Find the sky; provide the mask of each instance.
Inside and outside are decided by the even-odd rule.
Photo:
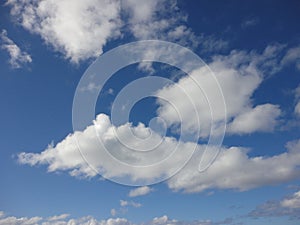
[[[295,225],[300,223],[300,39],[299,19],[300,2],[295,0],[210,1],[182,0],[60,0],[3,0],[0,9],[0,122],[1,126],[0,159],[0,224],[64,224],[109,225],[150,224],[244,225],[278,224]]]

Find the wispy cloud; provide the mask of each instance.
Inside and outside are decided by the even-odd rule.
[[[250,212],[248,216],[256,218],[263,217],[278,217],[287,216],[291,218],[292,219],[300,219],[300,191],[297,191],[292,195],[284,198],[280,200],[277,200],[269,201],[261,205],[257,206],[254,210]]]
[[[2,30],[2,31],[0,34],[1,45],[1,49],[6,50],[8,53],[10,57],[9,62],[13,69],[14,68],[20,68],[25,65],[32,62],[32,59],[30,55],[26,52],[21,50],[19,46],[14,43],[14,41],[9,38],[6,30]]]
[[[130,206],[137,208],[141,207],[143,205],[140,203],[132,201],[120,200],[120,205],[121,207]]]
[[[242,22],[241,27],[245,29],[246,28],[254,26],[258,24],[259,23],[259,19],[256,17],[250,17],[246,19]]]

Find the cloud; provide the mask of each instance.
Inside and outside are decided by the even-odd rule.
[[[295,114],[300,117],[300,84],[295,90],[295,96],[296,104],[294,110]]]
[[[8,216],[2,215],[2,217],[0,217],[0,225],[8,225],[6,224],[15,225],[35,225],[41,222],[42,220],[42,218],[40,217],[33,217],[29,218],[25,217],[19,217],[19,218],[12,216]]]
[[[59,215],[50,217],[46,220],[51,221],[63,220],[69,217],[71,215],[67,214],[63,214]]]
[[[7,5],[11,6],[11,14],[23,28],[34,34],[38,34],[47,44],[52,46],[54,50],[60,52],[68,59],[75,63],[93,57],[99,56],[103,51],[103,47],[109,40],[120,36],[120,28],[122,24],[120,17],[120,2],[116,0],[89,0],[85,1],[77,0],[63,0],[58,2],[49,0],[40,1],[8,0]]]
[[[154,181],[161,179],[161,177],[170,176],[183,166],[190,157],[197,145],[189,142],[180,142],[172,137],[162,137],[140,123],[137,127],[129,123],[116,127],[111,124],[109,117],[104,114],[99,114],[93,124],[81,132],[77,131],[69,135],[62,141],[55,146],[50,145],[46,150],[40,153],[27,153],[23,152],[18,155],[18,161],[22,164],[36,165],[40,164],[44,165],[48,165],[48,171],[52,172],[61,170],[69,172],[71,176],[82,177],[87,178],[97,176],[99,171],[105,178],[118,179],[118,177],[124,177],[128,176],[132,182],[144,183],[144,181]],[[134,149],[152,149],[152,151],[135,151],[125,146],[130,146]],[[130,129],[136,136],[131,137]],[[144,139],[151,133],[151,137]],[[117,159],[113,160],[111,155]],[[102,138],[100,143],[98,138]]]
[[[169,217],[165,215],[160,217],[156,217],[149,221],[148,222],[134,223],[124,218],[109,218],[105,220],[98,220],[91,216],[87,216],[79,218],[71,218],[69,219],[63,218],[53,221],[46,218],[38,217],[26,218],[28,217],[20,217],[18,218],[13,216],[9,217],[10,216],[4,216],[0,218],[0,225],[8,225],[6,224],[15,225],[71,225],[69,224],[76,225],[122,225],[172,225],[215,225],[228,224],[232,224],[232,219],[225,219],[224,221],[214,222],[210,220],[188,221],[181,221],[173,219],[167,218]],[[57,216],[52,216],[55,217]],[[53,217],[48,217],[51,218]]]
[[[204,172],[200,173],[197,170],[198,162],[197,157],[193,157],[189,163],[176,175],[167,181],[168,186],[173,190],[183,190],[184,192],[193,193],[211,189],[235,189],[241,191],[243,191],[258,187],[277,184],[300,178],[299,162],[300,158],[300,140],[290,142],[286,145],[287,151],[280,154],[269,157],[264,157],[260,156],[256,157],[249,157],[247,153],[249,149],[238,147],[223,148],[215,162]]]
[[[187,27],[186,23],[187,17],[184,13],[180,11],[175,1],[167,1],[165,0],[161,1],[155,0],[151,1],[143,0],[139,1],[135,0],[126,0],[122,2],[124,9],[128,9],[126,11],[128,15],[128,30],[139,40],[151,39],[155,39],[171,41],[178,43],[185,46],[195,47],[199,44],[196,36],[191,29]]]
[[[114,209],[111,209],[110,214],[111,212],[111,216],[116,216],[117,212],[116,209],[112,208]]]
[[[300,101],[298,101],[295,107],[295,110],[294,110],[297,116],[300,116]]]
[[[255,17],[253,18],[249,18],[244,20],[241,25],[242,28],[245,29],[249,27],[251,27],[257,25],[259,23],[259,19]]]
[[[199,120],[201,127],[201,131],[200,136],[204,138],[209,135],[211,128],[212,115],[216,124],[224,119],[224,115],[226,112],[227,121],[234,121],[230,124],[229,131],[232,134],[236,134],[251,133],[259,131],[272,131],[276,124],[281,112],[279,106],[268,104],[253,106],[252,96],[263,80],[270,67],[274,68],[277,61],[275,56],[281,48],[281,46],[268,46],[262,54],[258,54],[254,52],[237,51],[233,51],[227,56],[221,55],[213,57],[213,60],[208,65],[215,75],[216,80],[212,78],[211,71],[203,67],[192,71],[189,76],[182,77],[176,84],[165,87],[155,94],[162,99],[168,99],[168,102],[159,99],[157,102],[160,106],[157,111],[158,115],[166,120],[169,126],[173,126],[180,123],[186,126],[182,128],[185,132],[192,131],[196,132],[199,126],[197,121]],[[194,105],[190,104],[187,100],[187,96],[191,98]],[[218,84],[220,86],[223,96],[218,93]],[[182,89],[185,91],[186,95],[182,95]],[[176,106],[176,110],[172,106]]]
[[[263,217],[278,217],[287,216],[291,218],[292,219],[300,219],[300,191],[296,191],[293,195],[286,197],[279,201],[277,200],[272,201],[268,201],[265,203],[256,207],[257,208],[250,212],[248,216],[256,218]]]
[[[291,64],[295,64],[296,67],[299,71],[300,69],[300,46],[298,46],[289,49],[284,56],[281,61],[282,66],[290,65]]]
[[[1,49],[3,49],[7,51],[10,57],[10,58],[9,62],[13,69],[14,68],[20,68],[25,65],[32,62],[32,58],[31,57],[27,52],[23,51],[7,36],[7,32],[6,30],[2,30],[2,31],[0,34],[1,45]]]
[[[164,174],[172,174],[174,169],[183,162],[182,160],[193,147],[192,143],[177,143],[175,139],[165,137],[162,143],[158,148],[160,155],[155,150],[153,154],[134,154],[129,152],[116,140],[115,131],[117,130],[121,131],[118,138],[124,139],[128,132],[127,128],[131,128],[140,138],[148,132],[147,128],[142,125],[134,127],[128,124],[119,127],[115,127],[111,125],[108,117],[102,114],[97,117],[94,127],[93,125],[82,132],[77,132],[68,136],[62,141],[55,146],[51,146],[41,153],[20,153],[17,158],[21,164],[27,164],[32,165],[43,164],[48,165],[48,171],[52,172],[61,170],[69,172],[71,176],[76,176],[89,178],[99,175],[86,162],[82,157],[82,155],[86,157],[93,167],[101,169],[105,177],[113,179],[122,177],[132,181],[141,180],[149,180],[154,181],[159,178]],[[236,189],[242,191],[262,186],[282,183],[299,178],[300,174],[299,168],[300,164],[300,140],[287,143],[287,151],[281,154],[268,157],[250,157],[248,154],[249,149],[241,147],[222,147],[219,155],[215,162],[205,171],[200,173],[198,169],[200,159],[204,150],[208,146],[202,145],[197,145],[195,153],[187,165],[174,176],[167,181],[169,188],[176,191],[181,190],[185,192],[199,192],[210,189]],[[145,162],[152,163],[159,161],[161,156],[167,157],[178,145],[179,151],[176,151],[176,157],[171,157],[159,167],[123,167],[119,165],[115,165],[107,156],[105,149],[101,149],[98,143],[98,137],[101,137],[108,149],[116,157],[132,165]],[[128,139],[126,142],[136,146],[142,145],[133,139]],[[146,143],[143,147],[151,145],[157,141],[161,141],[157,135],[151,143]],[[81,153],[78,151],[76,141],[81,147]],[[208,147],[207,151],[212,152]],[[126,133],[122,133],[124,129]]]
[[[130,201],[120,200],[120,206],[123,207],[127,206],[131,206],[135,208],[138,208],[142,206],[142,205],[143,204],[132,201]]]
[[[156,39],[171,41],[189,47],[193,49],[200,45],[204,52],[209,52],[223,48],[227,46],[227,42],[216,38],[214,36],[196,35],[187,25],[187,15],[180,10],[176,1],[140,0],[89,0],[85,1],[77,0],[63,0],[58,2],[49,0],[26,1],[22,0],[7,0],[6,5],[11,6],[11,15],[17,23],[30,32],[38,35],[50,46],[56,51],[62,53],[64,57],[75,63],[91,58],[95,58],[103,53],[103,47],[110,41],[116,39],[121,39],[125,37],[137,40]]]
[[[128,195],[130,197],[134,197],[146,195],[153,191],[153,189],[148,186],[141,186],[143,187],[139,187],[131,190],[130,191]]]
[[[281,111],[278,105],[266,104],[262,105],[259,105],[254,108],[248,110],[243,113],[241,113],[233,119],[233,121],[228,125],[227,132],[231,133],[240,134],[251,133],[259,131],[264,132],[266,132],[273,131],[275,127],[278,122],[278,118],[281,114]]]

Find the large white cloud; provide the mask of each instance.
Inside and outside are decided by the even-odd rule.
[[[265,157],[261,156],[257,157],[249,157],[247,154],[249,150],[241,147],[232,147],[222,150],[216,160],[205,172],[199,173],[197,169],[198,162],[196,157],[193,157],[189,164],[182,170],[167,182],[169,187],[176,190],[183,190],[186,192],[200,192],[209,189],[217,188],[218,189],[234,189],[243,191],[262,186],[283,183],[291,180],[300,178],[299,162],[300,158],[300,140],[287,143],[287,152],[269,157]]]
[[[252,52],[248,53],[243,51],[232,51],[230,55],[226,56],[215,56],[212,62],[208,65],[215,75],[223,93],[226,107],[226,114],[228,122],[232,122],[229,127],[230,133],[249,133],[259,131],[272,131],[276,124],[278,118],[281,113],[279,107],[271,104],[253,106],[252,96],[263,80],[264,78],[267,65],[272,66],[274,62],[273,58],[277,51],[278,47],[270,46],[261,54]],[[186,131],[196,131],[198,128],[197,121],[200,121],[202,137],[207,137],[210,131],[212,119],[216,123],[224,118],[224,105],[217,89],[217,85],[215,80],[211,78],[211,72],[204,68],[193,70],[189,76],[184,77],[177,82],[176,85],[171,85],[158,91],[156,95],[164,99],[169,99],[172,104],[176,106],[176,110],[168,102],[158,100],[159,107],[158,114],[166,120],[169,126],[183,122],[188,125],[185,126]],[[195,115],[193,106],[186,100],[186,96],[181,94],[180,89],[184,89],[187,94],[193,101],[198,114]]]
[[[48,165],[48,171],[52,172],[59,170],[69,171],[70,175],[74,176],[93,177],[97,175],[97,171],[105,177],[111,179],[129,176],[130,180],[135,181],[155,181],[161,177],[170,176],[183,166],[190,157],[197,145],[197,144],[186,142],[178,142],[175,138],[169,137],[162,137],[143,125],[133,126],[129,123],[116,127],[112,125],[108,116],[100,114],[91,126],[87,127],[83,132],[76,132],[67,136],[67,137],[55,146],[50,146],[44,151],[40,153],[20,153],[18,156],[20,163],[33,165],[40,164]],[[131,131],[137,136],[131,136]],[[112,159],[111,155],[117,159]],[[150,150],[145,152],[145,149]]]
[[[89,0],[85,1],[77,0],[64,0],[60,1],[44,0],[7,0],[6,4],[11,7],[11,14],[21,26],[32,33],[37,34],[49,45],[53,47],[55,51],[62,53],[64,57],[76,63],[82,60],[99,56],[103,51],[103,47],[111,40],[116,38],[133,37],[138,40],[145,39],[156,39],[172,41],[193,48],[201,44],[202,50],[207,51],[212,51],[222,49],[227,46],[227,42],[218,39],[213,36],[207,36],[203,34],[197,35],[187,26],[187,17],[178,7],[176,1],[161,1],[155,0],[151,1],[141,0]]]
[[[77,176],[92,177],[98,174],[92,169],[91,169],[82,156],[90,157],[91,165],[102,169],[102,173],[105,177],[113,179],[122,177],[135,181],[139,179],[144,180],[155,180],[164,174],[173,173],[174,165],[180,164],[192,147],[191,143],[179,143],[174,139],[168,138],[164,138],[161,146],[153,154],[133,153],[128,154],[127,150],[118,142],[114,133],[115,129],[120,130],[128,126],[132,128],[136,134],[140,137],[144,136],[150,129],[141,125],[134,127],[128,124],[117,128],[111,125],[108,117],[100,114],[94,124],[82,132],[77,132],[68,136],[62,141],[55,146],[51,146],[41,153],[19,153],[19,163],[32,165],[41,164],[48,165],[48,170],[51,171],[67,170],[73,176]],[[287,145],[287,152],[269,157],[250,157],[247,149],[240,147],[231,147],[227,148],[223,147],[216,161],[205,171],[200,173],[198,170],[199,162],[205,147],[204,145],[197,145],[196,153],[185,167],[173,177],[167,181],[168,186],[174,190],[182,190],[186,192],[200,192],[209,189],[237,189],[242,191],[261,186],[281,183],[289,181],[300,177],[300,140]],[[160,159],[161,156],[170,154],[178,143],[178,155],[163,163],[158,167],[153,168],[143,167],[119,167],[107,157],[105,149],[99,148],[97,132],[112,154],[117,153],[120,160],[129,164],[148,162],[153,163]],[[131,139],[126,142],[138,146],[142,144],[135,139]],[[81,147],[81,153],[78,151],[77,140]],[[147,147],[155,142],[151,143],[145,143]]]
[[[10,56],[9,62],[13,69],[14,68],[19,68],[27,64],[32,62],[32,59],[30,55],[26,52],[21,50],[19,46],[14,43],[7,35],[7,31],[6,30],[2,30],[1,34],[0,32],[1,48],[7,51]]]
[[[46,0],[42,1],[12,0],[8,0],[6,3],[12,7],[11,13],[19,22],[24,28],[33,33],[40,35],[46,43],[54,47],[55,50],[63,53],[65,57],[76,63],[82,60],[100,55],[103,51],[103,47],[107,41],[120,35],[121,20],[120,19],[120,2],[117,0],[88,0],[84,1],[78,0],[68,0],[56,1]]]

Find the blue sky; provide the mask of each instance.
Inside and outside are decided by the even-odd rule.
[[[300,3],[296,1],[185,1],[165,0],[141,1],[135,0],[39,1],[8,0],[0,3],[0,90],[1,108],[0,177],[1,181],[0,198],[0,224],[199,224],[204,225],[227,224],[278,224],[297,225],[300,220],[300,139],[299,135],[300,115],[300,46],[299,15]],[[101,88],[99,82],[108,68],[119,60],[97,67],[110,51],[121,45],[144,40],[171,41],[170,49],[158,42],[148,42],[141,53],[144,60],[162,57],[162,62],[139,62],[120,69]],[[90,96],[100,92],[92,108],[94,122],[90,120],[83,129],[74,131],[74,106],[77,96]],[[132,84],[138,84],[131,90],[134,97],[152,87],[150,81],[156,77],[164,78],[169,81],[154,83],[160,87],[152,95],[140,100],[132,107],[128,121],[121,124],[122,118],[117,117],[113,120],[111,107],[122,107],[116,112],[120,117],[127,101],[133,101],[131,96],[121,93]],[[213,127],[217,138],[224,138],[217,157],[204,172],[198,172],[199,162],[204,153],[214,153],[213,145],[206,148]],[[177,49],[179,45],[198,55],[206,64],[193,64]],[[186,66],[188,73],[163,62],[173,61],[174,57]],[[106,158],[105,150],[127,165],[123,166]],[[148,149],[157,142],[161,143],[153,152],[136,152],[140,148]],[[85,98],[79,109],[87,113],[89,98]],[[157,122],[156,129],[149,124],[153,117],[159,117],[163,124]],[[168,158],[158,168],[155,164],[162,156]],[[169,158],[175,146],[179,146],[174,158]],[[222,132],[222,123],[225,115],[226,133]],[[190,161],[183,168],[184,160],[191,155]],[[149,83],[141,85],[142,78],[149,79]],[[128,134],[130,130],[137,136],[137,140]],[[124,105],[115,103],[120,96]],[[150,131],[152,135],[150,139],[143,140]],[[123,54],[124,59],[129,59],[132,55]],[[180,141],[181,136],[188,137],[187,141]],[[142,184],[140,187],[123,184]],[[133,151],[128,155],[128,144]],[[165,127],[166,135],[160,132]],[[201,90],[194,83],[200,84]]]

